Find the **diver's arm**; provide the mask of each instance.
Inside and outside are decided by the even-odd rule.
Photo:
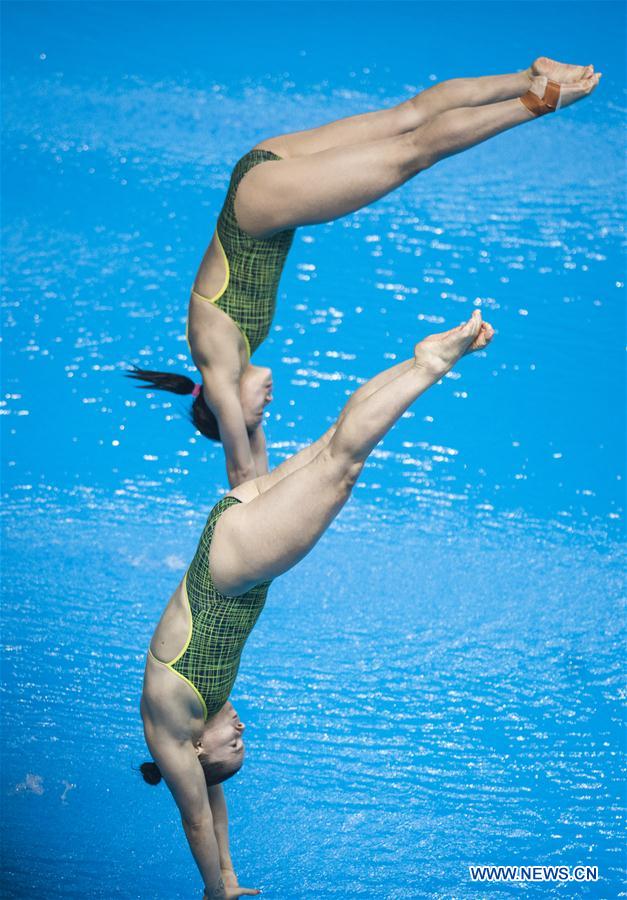
[[[250,442],[238,394],[231,397],[223,397],[217,412],[221,440],[225,454],[227,474],[230,487],[234,487],[256,477],[256,469]]]
[[[183,825],[189,845],[204,882],[205,895],[212,900],[226,900],[226,894],[224,882],[218,861],[219,855],[213,825],[211,819],[189,823],[183,818]]]
[[[267,474],[269,470],[265,435],[261,423],[250,435],[250,445],[257,477]]]
[[[260,893],[259,889],[248,888],[240,886],[234,870],[230,854],[228,830],[228,818],[226,801],[222,785],[214,785],[207,788],[212,815],[214,831],[219,851],[220,867],[227,900],[232,900],[241,896],[256,895]],[[209,894],[205,891],[204,900],[208,900]]]
[[[188,843],[204,882],[206,896],[212,900],[227,900],[220,868],[220,857],[203,769],[190,741],[179,741],[165,733],[149,743],[150,748],[165,780],[178,806]]]
[[[208,787],[208,795],[213,821],[213,826],[219,852],[220,868],[222,872],[226,871],[233,871],[233,866],[230,853],[228,830],[228,816],[225,795],[221,784]]]
[[[229,486],[233,487],[256,477],[257,473],[249,436],[241,404],[238,380],[222,374],[217,374],[212,370],[202,369],[203,383],[203,394],[205,401],[217,418],[222,443],[224,449]]]

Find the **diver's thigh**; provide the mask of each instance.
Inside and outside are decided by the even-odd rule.
[[[241,229],[257,237],[266,237],[284,229],[333,220],[366,206],[400,185],[420,169],[415,144],[404,134],[368,143],[330,149],[306,156],[264,162],[250,170],[242,179],[235,198],[235,212]]]

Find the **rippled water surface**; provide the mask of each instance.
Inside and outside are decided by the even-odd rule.
[[[397,102],[440,79],[521,69],[539,50],[603,68],[602,88],[588,102],[511,132],[438,166],[371,207],[336,223],[298,230],[282,281],[276,325],[255,360],[273,367],[276,391],[266,427],[273,464],[317,436],[361,380],[409,355],[417,338],[456,324],[477,305],[499,332],[488,352],[469,359],[422,398],[376,450],[349,505],[309,558],[276,584],[244,654],[233,699],[247,727],[247,766],[228,786],[233,854],[243,884],[262,885],[266,897],[471,897],[533,890],[537,896],[619,897],[624,893],[624,425],[624,214],[622,13],[620,4],[552,4],[534,4],[265,4],[4,4],[3,307],[4,705],[3,832],[6,896],[185,898],[202,894],[168,791],[145,787],[135,768],[146,756],[137,709],[146,647],[156,620],[189,561],[208,511],[225,486],[222,452],[193,433],[180,397],[140,393],[120,376],[129,364],[193,372],[184,338],[186,297],[236,159],[262,137]],[[466,866],[476,863],[598,865],[601,878],[594,885],[471,885]]]

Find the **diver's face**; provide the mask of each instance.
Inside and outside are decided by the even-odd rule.
[[[246,425],[249,432],[254,430],[262,423],[265,407],[272,401],[272,371],[268,368],[250,364],[240,379],[240,397]]]
[[[197,746],[197,752],[207,754],[213,761],[227,764],[235,768],[242,764],[244,755],[244,743],[242,737],[245,727],[231,703],[227,701],[225,705],[206,725],[200,741]]]

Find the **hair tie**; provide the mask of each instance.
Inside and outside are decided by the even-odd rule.
[[[193,398],[197,398],[200,394],[202,389],[202,383],[195,383],[192,391],[191,394]]]

